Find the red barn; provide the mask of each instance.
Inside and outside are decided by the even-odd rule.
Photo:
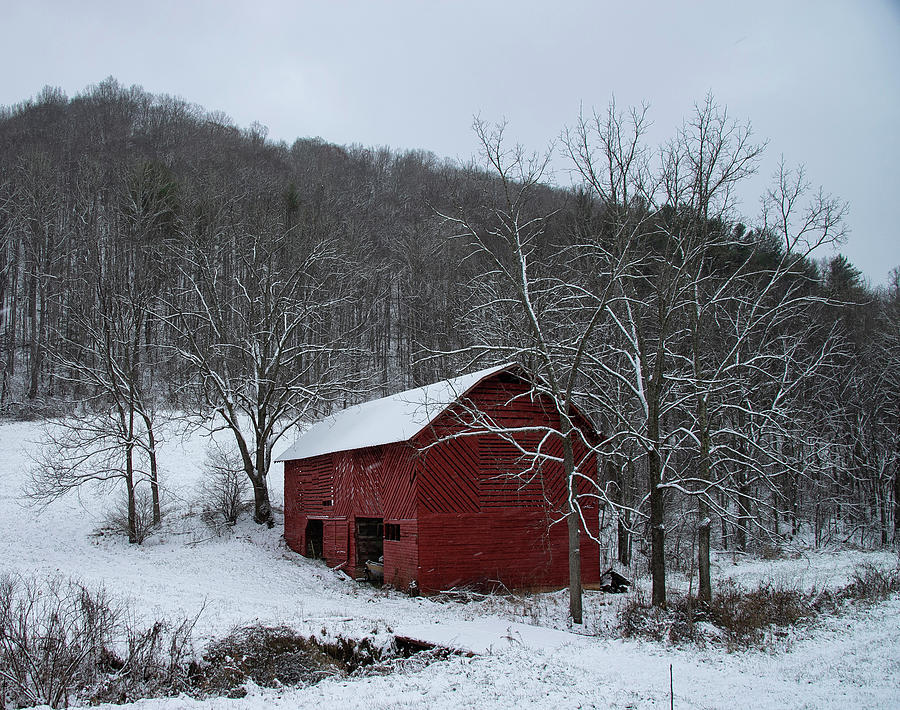
[[[355,576],[363,573],[366,561],[383,558],[385,582],[401,589],[417,588],[426,594],[461,585],[501,583],[510,588],[558,588],[568,585],[568,538],[563,514],[566,492],[560,437],[552,432],[559,422],[549,398],[535,394],[518,365],[503,365],[357,405],[318,422],[278,459],[285,464],[285,539],[291,548],[310,557],[319,557]],[[599,548],[581,533],[582,576],[585,584],[599,581]],[[579,470],[592,478],[597,473],[594,457],[580,440],[575,445]],[[585,442],[595,436],[585,417],[577,416]],[[583,504],[584,520],[597,521],[596,508],[590,501]],[[540,450],[540,458],[522,453]]]

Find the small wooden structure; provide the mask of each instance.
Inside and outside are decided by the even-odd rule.
[[[361,577],[368,562],[383,559],[383,581],[401,589],[417,589],[427,594],[465,585],[503,585],[509,588],[558,588],[568,585],[568,537],[564,519],[566,483],[562,467],[562,441],[554,431],[560,418],[547,397],[536,395],[519,366],[503,365],[351,407],[315,424],[279,458],[285,464],[285,538],[290,548]],[[586,418],[575,412],[580,434],[574,438],[578,470],[591,477],[597,466],[585,443],[596,435]],[[583,582],[596,583],[599,577],[599,547],[583,534],[580,542]],[[596,505],[586,498],[582,505],[587,521],[597,521]],[[523,453],[540,450],[540,459]]]
[[[625,593],[631,586],[632,582],[627,578],[613,568],[610,568],[600,576],[599,585],[599,590],[610,593]]]

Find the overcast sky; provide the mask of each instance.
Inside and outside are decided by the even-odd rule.
[[[580,107],[604,109],[613,94],[620,106],[649,101],[655,138],[667,138],[708,90],[736,117],[751,121],[756,136],[770,141],[755,194],[760,194],[782,153],[789,164],[805,164],[810,181],[850,203],[850,236],[841,250],[877,285],[900,260],[900,2],[894,0],[707,2],[505,1],[256,1],[42,2],[38,0],[0,0],[0,104],[13,104],[37,93],[45,85],[59,86],[71,96],[110,75],[153,92],[173,94],[228,115],[242,127],[256,121],[268,126],[270,138],[291,142],[296,137],[319,136],[331,142],[425,149],[444,157],[467,159],[477,151],[471,125],[474,113],[489,121],[507,118],[509,134],[530,148],[541,149],[577,118]],[[741,207],[746,216],[758,213],[757,200],[748,198]]]

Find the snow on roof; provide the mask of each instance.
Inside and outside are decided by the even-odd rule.
[[[335,452],[410,440],[452,404],[485,378],[510,368],[512,364],[504,364],[352,406],[315,423],[289,448],[275,459],[281,461],[307,458]]]

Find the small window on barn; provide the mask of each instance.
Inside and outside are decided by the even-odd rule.
[[[400,524],[391,524],[389,523],[384,525],[384,539],[391,541],[397,541],[401,539],[400,534]]]
[[[322,504],[325,507],[330,507],[333,505],[333,501],[329,499],[330,500],[324,500]]]

